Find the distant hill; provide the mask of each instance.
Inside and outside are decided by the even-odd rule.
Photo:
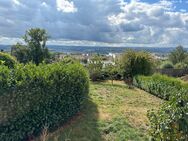
[[[142,51],[147,51],[153,53],[157,53],[164,54],[168,53],[174,49],[173,47],[164,47],[166,48],[158,47],[105,47],[83,46],[67,46],[51,45],[46,46],[48,47],[50,51],[55,52],[73,53],[97,53],[101,54],[116,53],[121,53],[127,49],[133,49],[139,51],[144,50]],[[11,46],[9,45],[0,45],[0,50],[3,49],[5,51],[10,51]]]

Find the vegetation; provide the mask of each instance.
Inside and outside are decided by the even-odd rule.
[[[71,62],[70,63],[64,62],[59,63],[55,63],[50,65],[46,65],[42,64],[38,66],[32,64],[22,65],[16,65],[14,69],[9,69],[5,66],[0,66],[0,92],[1,90],[0,101],[1,112],[0,119],[0,139],[3,141],[11,141],[30,140],[33,135],[37,135],[41,132],[44,127],[48,127],[50,130],[55,128],[68,121],[72,117],[79,112],[82,104],[87,95],[89,86],[88,77],[87,73],[83,67],[79,64]]]
[[[186,50],[184,50],[184,49],[181,45],[179,46],[169,54],[169,60],[174,64],[180,63],[184,62],[188,55]]]
[[[10,67],[8,68],[13,68],[17,62],[15,58],[10,55],[6,53],[0,52],[0,65],[4,65]]]
[[[162,63],[160,67],[162,69],[173,69],[174,67],[174,66],[170,61],[166,61]]]
[[[87,68],[88,68],[91,80],[93,81],[97,81],[104,80],[104,77],[102,72],[103,68],[103,64],[102,59],[101,57],[97,55],[98,56],[94,56],[90,61]]]
[[[188,89],[188,84],[183,82],[184,81],[178,80],[178,79],[166,76],[166,75],[155,74],[151,76],[136,76],[134,79],[134,85],[146,91],[159,97],[167,100],[168,99],[175,94],[179,92],[182,88],[187,89]]]
[[[141,74],[146,75],[148,75],[152,73],[153,66],[153,62],[152,58],[149,53],[145,52],[138,52],[131,50],[127,50],[122,56],[121,62],[121,66],[123,71],[123,76],[126,83],[131,84],[132,84],[132,78],[137,75]]]
[[[26,44],[26,46],[18,43],[12,47],[11,51],[13,56],[17,57],[18,61],[20,61],[22,63],[26,63],[30,61],[31,61],[37,65],[38,65],[44,61],[46,60],[44,59],[49,59],[50,55],[48,50],[46,46],[46,42],[48,38],[48,36],[46,30],[38,28],[31,28],[30,30],[26,31],[26,33],[23,38]]]
[[[171,141],[180,140],[185,141],[183,140],[188,140],[188,104],[187,106],[188,100],[188,84],[180,80],[157,74],[148,77],[144,76],[137,76],[135,79],[134,84],[138,87],[143,89],[151,93],[160,97],[168,100],[160,109],[159,111],[155,112],[151,111],[148,115],[150,122],[151,127],[150,128],[150,135],[152,136],[153,140],[167,140]]]
[[[111,82],[95,83],[91,83],[90,88],[90,92],[88,101],[85,101],[80,114],[69,122],[64,126],[58,130],[51,133],[49,131],[46,140],[51,141],[62,141],[66,140],[79,141],[102,141],[100,140],[109,141],[119,141],[123,140],[144,141],[148,141],[147,133],[148,123],[147,114],[147,110],[154,109],[158,109],[162,101],[158,98],[138,89],[128,89],[126,85],[122,82],[114,81],[114,85],[112,87]]]
[[[104,69],[104,72],[106,79],[112,80],[111,81],[113,85],[113,81],[116,80],[121,80],[122,75],[121,74],[119,66],[116,64],[107,64]]]
[[[17,44],[12,46],[11,49],[11,55],[16,57],[17,59],[20,63],[24,63],[24,64],[30,61],[29,53],[29,49],[27,48],[28,47],[19,43],[17,43]]]
[[[176,69],[183,69],[188,68],[188,65],[187,64],[182,62],[183,63],[177,63],[175,66]]]
[[[149,120],[150,122],[149,134],[152,138],[152,141],[158,140],[171,141],[180,140],[184,141],[188,140],[188,84],[178,79],[158,74],[152,75],[154,66],[162,62],[156,61],[148,52],[137,52],[132,50],[128,50],[122,55],[121,60],[114,60],[110,64],[105,64],[107,57],[98,55],[94,56],[90,61],[86,58],[81,58],[80,60],[88,70],[92,81],[97,81],[106,80],[106,82],[101,83],[91,82],[90,92],[89,97],[89,78],[88,73],[83,66],[75,61],[78,56],[74,60],[69,57],[64,57],[63,62],[59,62],[55,58],[57,54],[51,55],[46,47],[46,43],[49,37],[45,29],[33,28],[25,32],[24,38],[25,45],[18,43],[11,48],[11,55],[0,52],[0,108],[1,112],[0,117],[0,140],[9,141],[31,140],[41,134],[41,140],[75,140],[79,141],[88,140],[98,141],[135,140],[149,140],[147,132]],[[188,63],[187,61],[188,55],[186,50],[181,46],[179,46],[169,54],[169,59],[159,65],[161,69],[170,69],[175,68],[182,69],[187,68]],[[128,89],[127,85],[119,81],[122,77],[129,86],[133,85],[146,91],[146,92],[139,89]],[[164,104],[158,109],[159,105],[161,104],[162,100],[156,97],[159,97],[165,100]],[[111,80],[112,86],[107,80]],[[148,92],[156,96],[149,95]],[[54,132],[55,128],[59,130]],[[44,64],[47,62],[52,64]],[[59,127],[63,125],[63,129]],[[20,65],[17,60],[21,63]]]

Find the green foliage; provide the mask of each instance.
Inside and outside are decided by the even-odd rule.
[[[124,79],[126,79],[126,77],[131,77],[131,78],[135,76],[136,75],[140,74],[147,75],[151,74],[153,66],[153,62],[152,58],[150,54],[146,52],[138,52],[131,50],[129,50],[125,52],[122,57],[121,63],[124,75]]]
[[[188,139],[188,94],[187,96],[188,91],[183,89],[181,90],[179,90],[178,93],[174,93],[170,100],[164,103],[160,109],[156,112],[152,111],[148,112],[148,116],[150,121],[150,127],[149,132],[153,139],[151,140],[158,141],[162,141],[160,140],[169,141],[187,141]]]
[[[67,62],[58,63],[47,65],[42,64],[38,66],[32,64],[22,65],[16,65],[15,69],[11,70],[4,66],[0,66],[0,92],[4,92],[0,96],[0,105],[1,109],[0,122],[0,139],[3,141],[18,141],[26,139],[34,135],[38,135],[44,127],[48,127],[51,130],[66,122],[78,112],[79,112],[84,99],[88,93],[89,84],[87,72],[85,70],[80,64],[72,62],[66,63]]]
[[[183,141],[188,140],[188,94],[187,96],[188,90],[188,84],[183,82],[180,80],[166,76],[157,74],[154,75],[149,77],[145,76],[139,76],[135,77],[134,82],[135,85],[140,88],[164,99],[167,99],[168,101],[164,103],[160,109],[156,112],[150,111],[148,115],[150,122],[150,135],[152,136],[152,140],[157,141],[163,140],[166,141]]]
[[[122,76],[120,71],[120,67],[116,64],[107,64],[104,69],[103,73],[105,74],[106,79],[110,79],[112,82],[113,85],[113,80],[120,80]]]
[[[188,68],[188,65],[185,63],[182,62],[180,63],[175,64],[175,68],[178,69],[183,69]]]
[[[6,53],[0,52],[0,65],[4,65],[10,67],[8,68],[13,68],[17,62],[15,58],[10,55]]]
[[[188,84],[182,82],[182,81],[175,78],[169,77],[165,75],[155,74],[151,76],[138,76],[134,77],[134,85],[144,90],[161,98],[165,99],[169,99],[173,94],[177,92],[181,89],[183,88],[188,89]]]
[[[44,61],[48,62],[48,60],[50,56],[50,54],[47,47],[46,48],[46,44],[48,37],[47,33],[45,29],[36,28],[32,28],[28,30],[27,30],[23,38],[26,44],[27,45],[22,45],[18,43],[16,45],[12,46],[11,53],[12,51],[12,55],[13,55],[22,63],[32,62],[38,65]]]
[[[102,58],[101,57],[97,55],[98,56],[94,56],[90,61],[88,65],[89,75],[90,73],[90,79],[93,81],[97,81],[104,80],[104,77],[102,72],[103,66]]]
[[[169,60],[174,64],[182,62],[184,62],[187,56],[187,51],[185,50],[184,49],[181,45],[177,47],[176,48],[176,49],[172,51],[169,55]]]
[[[19,43],[17,43],[17,44],[12,46],[11,49],[11,55],[16,57],[19,62],[21,63],[25,63],[29,62],[30,58],[29,53],[29,49],[27,48],[28,47]]]
[[[174,67],[174,65],[169,61],[165,61],[165,63],[164,61],[160,67],[162,69],[173,69]]]

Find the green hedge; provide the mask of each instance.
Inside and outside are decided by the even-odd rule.
[[[180,90],[183,88],[186,89],[188,89],[188,84],[176,78],[169,77],[165,75],[155,74],[151,76],[137,76],[135,77],[133,82],[135,86],[140,88],[152,94],[164,99],[168,100],[171,95],[175,94]]]
[[[164,99],[169,100],[164,102],[158,111],[152,111],[148,112],[148,116],[150,121],[150,127],[149,132],[152,137],[152,140],[155,141],[163,140],[166,141],[187,141],[188,139],[188,84],[176,78],[169,77],[164,75],[156,74],[152,76],[138,76],[134,78],[134,85],[144,90]]]
[[[12,56],[6,53],[0,52],[0,66],[2,64],[9,67],[9,68],[13,68],[17,62],[15,58]]]
[[[63,63],[59,63],[48,65],[42,65],[36,66],[32,64],[29,64],[25,66],[21,65],[17,65],[14,69],[11,70],[4,66],[0,67],[0,92],[4,92],[0,96],[0,106],[1,110],[0,121],[0,140],[5,141],[19,141],[27,139],[34,135],[39,135],[44,127],[48,127],[49,129],[53,129],[62,124],[66,122],[78,112],[80,111],[81,104],[88,93],[89,86],[89,82],[88,75],[84,68],[79,64],[71,62],[67,64]]]

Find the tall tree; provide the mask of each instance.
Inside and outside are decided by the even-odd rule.
[[[31,58],[31,62],[32,61],[36,64],[38,65],[40,63],[46,58],[50,55],[49,54],[47,47],[46,49],[46,42],[48,38],[48,36],[46,30],[38,28],[31,28],[31,29],[26,31],[26,33],[23,38],[27,45],[29,49],[29,54]]]
[[[48,35],[45,29],[36,28],[32,28],[28,30],[27,30],[24,36],[23,35],[24,42],[25,40],[26,45],[22,45],[18,43],[16,45],[12,46],[11,52],[13,53],[11,54],[18,58],[19,61],[23,63],[27,63],[27,62],[31,61],[37,65],[42,62],[46,59],[50,57],[50,56],[47,46],[46,48],[46,43],[48,39]]]
[[[172,51],[169,55],[169,59],[173,64],[180,63],[184,62],[186,58],[188,55],[187,56],[187,51],[182,47],[184,46],[178,45],[180,46],[176,47],[176,49]]]

